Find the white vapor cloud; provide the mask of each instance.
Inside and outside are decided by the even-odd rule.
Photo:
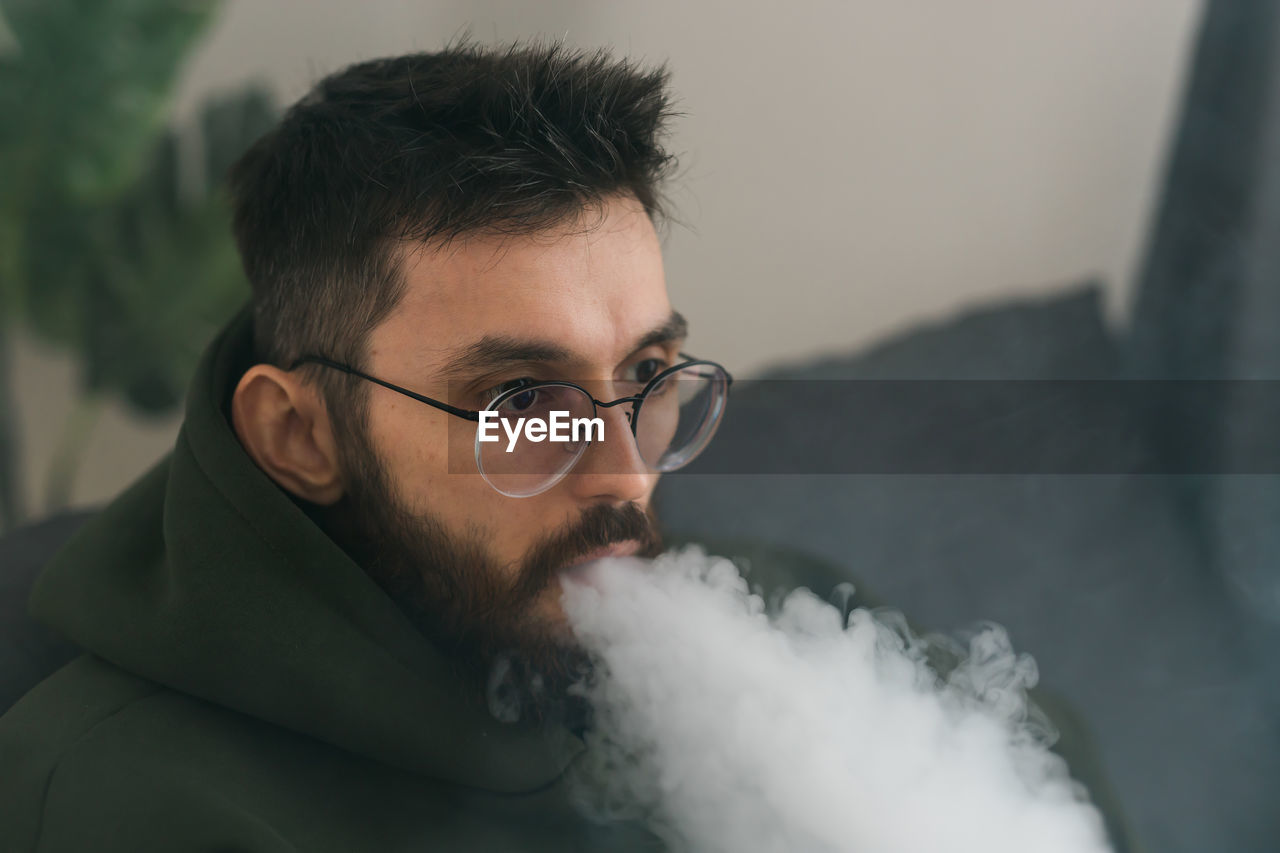
[[[578,777],[581,806],[597,817],[643,817],[678,851],[857,851],[861,853],[1027,853],[1090,853],[1108,850],[1100,816],[1060,758],[1048,751],[1046,732],[1029,713],[1024,691],[1037,679],[1034,661],[1013,652],[1002,629],[988,624],[963,647],[937,648],[961,660],[944,680],[926,663],[926,642],[911,635],[900,618],[854,609],[845,625],[841,611],[805,590],[793,591],[774,609],[752,594],[734,563],[692,547],[649,561],[622,559],[600,561],[565,587],[564,608],[579,639],[598,660],[595,677],[582,687],[598,714]]]

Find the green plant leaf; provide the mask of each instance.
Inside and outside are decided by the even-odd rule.
[[[56,197],[42,202],[31,217],[27,270],[31,282],[29,321],[34,331],[79,353],[84,391],[94,395],[120,394],[138,411],[157,414],[171,410],[180,400],[205,343],[249,296],[230,229],[230,202],[221,188],[211,192],[180,186],[181,167],[177,132],[169,131],[156,142],[146,168],[132,185],[109,201],[73,203]],[[216,185],[227,167],[275,118],[269,99],[261,90],[252,89],[208,101],[199,114],[206,182]]]
[[[163,127],[169,95],[180,66],[218,5],[210,0],[7,0],[3,6],[18,49],[0,58],[0,156],[15,172],[22,196],[56,193],[86,200],[101,200],[129,185],[138,176],[155,135]]]
[[[97,246],[94,274],[90,276],[89,319],[84,325],[84,383],[90,393],[120,392],[139,412],[160,413],[171,409],[181,398],[204,345],[250,294],[231,234],[229,200],[221,188],[198,200],[186,199],[179,188],[175,138],[171,134],[159,145],[153,166],[132,191],[97,218],[92,240]],[[207,101],[200,113],[206,181],[218,187],[227,168],[275,119],[275,111],[263,90],[252,89]]]
[[[199,118],[205,158],[205,177],[209,186],[219,186],[224,182],[231,166],[253,142],[273,127],[277,120],[278,112],[269,93],[264,88],[250,88],[232,95],[213,98],[204,104]]]
[[[234,245],[229,236],[229,209],[221,195],[214,195],[198,208],[184,210],[182,216],[162,222],[144,208],[133,212],[140,246],[134,255],[102,269],[92,296],[94,315],[86,342],[84,382],[90,393],[119,392],[139,411],[157,414],[171,409],[181,398],[203,346],[249,295]]]

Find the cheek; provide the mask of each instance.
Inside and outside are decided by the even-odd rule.
[[[490,488],[478,474],[474,460],[474,426],[468,421],[409,401],[409,407],[394,403],[383,408],[369,419],[372,437],[402,504],[416,513],[433,515],[448,525],[451,531],[461,531],[458,519],[475,518],[476,504]]]
[[[443,412],[421,412],[390,405],[372,418],[370,426],[379,455],[386,465],[398,500],[415,514],[433,516],[454,536],[478,537],[490,557],[504,565],[519,561],[534,543],[557,523],[546,519],[549,503],[535,499],[513,499],[499,494],[479,475],[475,461],[475,423]]]

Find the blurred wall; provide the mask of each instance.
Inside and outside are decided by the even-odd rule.
[[[720,2],[543,0],[530,3],[301,0],[230,0],[178,86],[176,109],[187,115],[203,95],[262,78],[287,102],[301,94],[315,77],[356,60],[435,47],[467,31],[480,42],[543,35],[586,46],[604,45],[643,61],[669,61],[682,112],[671,143],[683,165],[672,195],[682,221],[666,235],[667,271],[673,301],[693,322],[692,348],[745,375],[766,364],[848,349],[985,299],[1042,293],[1089,276],[1104,280],[1111,319],[1122,323],[1175,115],[1187,52],[1202,5],[1199,0],[870,0],[866,2]],[[31,341],[21,341],[16,360],[32,505],[40,507],[42,479],[57,429],[72,405],[74,374],[66,360]],[[143,423],[112,407],[96,429],[74,493],[78,504],[106,500],[167,450],[178,422]]]

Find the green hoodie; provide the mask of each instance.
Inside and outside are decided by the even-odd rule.
[[[223,407],[250,358],[250,324],[246,311],[210,346],[194,380],[174,452],[87,524],[41,574],[32,598],[33,613],[89,652],[39,685],[0,719],[0,851],[7,853],[201,851],[658,850],[658,840],[633,823],[599,826],[579,818],[569,799],[566,770],[585,745],[567,729],[497,722],[474,699],[443,659],[377,586],[242,452]],[[838,578],[808,560],[781,563],[774,552],[756,551],[752,576],[828,589]],[[1068,755],[1077,774],[1099,794],[1092,761]]]

